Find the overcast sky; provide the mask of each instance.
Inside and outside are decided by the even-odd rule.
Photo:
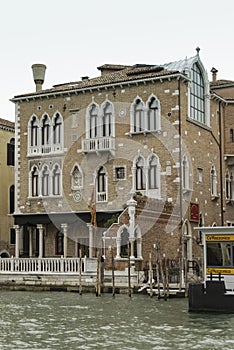
[[[218,78],[234,80],[234,0],[198,0],[194,1],[184,0],[85,0],[1,0],[0,9],[1,62],[0,69],[0,117],[6,119],[14,121],[14,104],[9,101],[13,96],[35,91],[32,75],[31,65],[35,63],[43,63],[47,66],[45,82],[43,88],[49,88],[56,84],[79,80],[81,76],[93,77],[100,74],[96,67],[105,63],[120,64],[134,64],[139,63],[160,64],[190,57],[196,55],[196,47],[201,47],[200,56],[211,80],[210,70],[214,66],[218,71]]]

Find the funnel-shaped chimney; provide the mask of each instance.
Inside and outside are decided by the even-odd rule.
[[[36,91],[40,91],[42,90],[42,86],[44,82],[46,66],[43,64],[34,64],[32,65],[33,75],[34,81],[36,85]]]

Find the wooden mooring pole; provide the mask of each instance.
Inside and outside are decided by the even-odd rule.
[[[82,260],[81,253],[81,249],[79,249],[79,293],[81,296],[82,292]]]
[[[152,255],[153,254],[149,253],[149,274],[150,290],[150,297],[153,297],[153,291],[152,284],[153,278],[152,263]]]
[[[113,249],[111,246],[111,251],[112,267],[112,295],[114,298],[115,294],[115,281],[114,266],[114,258]]]
[[[97,269],[96,284],[96,295],[97,297],[101,295],[101,275],[100,260],[100,254],[98,250],[97,252]]]

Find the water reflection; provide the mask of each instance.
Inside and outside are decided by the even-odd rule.
[[[0,323],[1,331],[0,350],[11,349],[17,350],[26,349],[46,349],[70,349],[135,350],[198,349],[207,350],[234,349],[234,338],[232,334],[234,327],[234,315],[189,314],[187,310],[187,299],[159,300],[145,296],[134,296],[130,298],[126,295],[118,295],[114,298],[109,295],[103,295],[98,298],[93,294],[85,294],[81,296],[75,293],[69,293],[43,292],[39,293],[21,292],[6,292],[0,291]]]

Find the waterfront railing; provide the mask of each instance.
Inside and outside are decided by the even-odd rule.
[[[85,273],[90,272],[95,272],[97,269],[97,258],[89,258],[85,257],[81,259],[77,258],[16,258],[0,258],[0,273],[8,273],[6,274],[15,273],[19,274],[22,273],[32,273],[55,274],[64,273],[75,274],[79,274],[80,269],[79,265],[81,260],[81,271]]]

